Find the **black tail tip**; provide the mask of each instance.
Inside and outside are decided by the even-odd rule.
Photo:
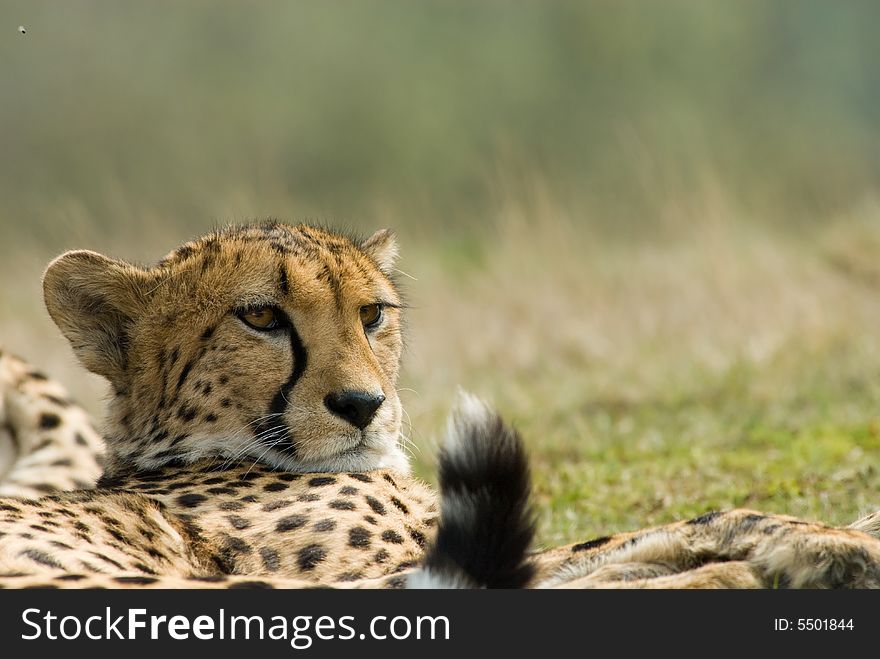
[[[474,396],[462,394],[456,411],[452,417],[439,460],[439,476],[441,496],[441,517],[435,542],[428,552],[422,569],[410,579],[410,587],[439,588],[517,588],[525,586],[532,580],[535,570],[527,554],[535,534],[535,520],[530,501],[531,483],[528,459],[520,435],[486,404]]]

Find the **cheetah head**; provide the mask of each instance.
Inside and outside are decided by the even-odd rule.
[[[354,241],[322,229],[267,223],[220,230],[177,248],[153,267],[141,267],[89,251],[68,251],[49,264],[43,281],[46,308],[86,368],[109,379],[113,390],[105,433],[109,449],[105,477],[210,458],[218,462],[248,460],[291,471],[360,471],[386,467],[407,472],[408,462],[398,443],[402,411],[396,388],[402,346],[400,297],[391,277],[398,247],[390,231],[381,231],[364,241]]]

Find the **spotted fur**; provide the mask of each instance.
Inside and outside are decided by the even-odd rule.
[[[0,497],[36,497],[55,492],[93,487],[101,473],[104,447],[102,440],[93,427],[88,414],[72,400],[61,385],[0,348]]]
[[[211,577],[230,575],[297,578],[314,583],[344,583],[396,574],[418,563],[436,520],[431,492],[415,480],[387,470],[322,476],[275,471],[263,465],[240,465],[224,469],[208,462],[130,475],[120,486],[51,495],[38,500],[0,502],[0,573],[39,574],[60,578],[70,574]],[[404,502],[407,514],[393,504],[394,500]]]

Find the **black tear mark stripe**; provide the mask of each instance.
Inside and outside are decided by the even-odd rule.
[[[286,450],[291,457],[295,456],[295,447],[292,442],[290,429],[282,422],[275,421],[286,410],[288,403],[288,395],[305,371],[308,359],[307,352],[297,331],[291,319],[281,312],[280,312],[289,332],[293,362],[291,375],[274,396],[269,406],[267,420],[256,425],[255,435],[262,438],[265,443],[269,443],[281,450]],[[282,433],[280,437],[278,431]]]

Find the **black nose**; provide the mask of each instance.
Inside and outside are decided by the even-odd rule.
[[[377,395],[361,391],[354,391],[346,390],[327,395],[324,401],[327,408],[333,413],[349,422],[358,428],[362,430],[370,423],[378,409],[385,400],[385,396],[381,394]]]

